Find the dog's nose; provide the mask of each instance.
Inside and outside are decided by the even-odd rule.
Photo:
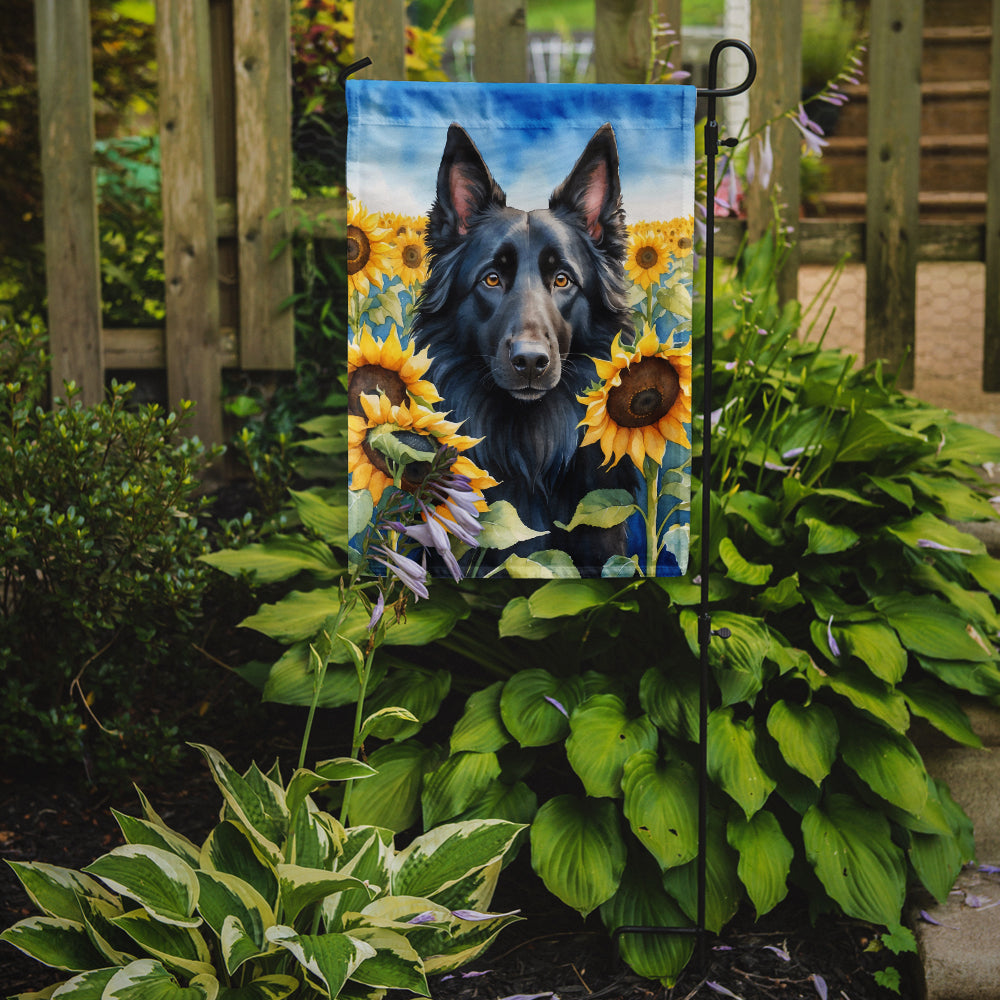
[[[510,363],[515,372],[530,381],[544,373],[550,364],[550,358],[547,351],[535,344],[523,344],[516,341],[511,346],[511,352]]]

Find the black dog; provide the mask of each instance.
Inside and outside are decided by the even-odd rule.
[[[427,347],[433,360],[429,374],[454,419],[463,420],[462,433],[484,438],[468,455],[502,484],[488,491],[487,500],[509,500],[528,527],[549,533],[515,548],[521,556],[547,547],[569,551],[577,566],[595,573],[612,554],[625,554],[625,529],[580,528],[568,534],[554,527],[554,521],[569,523],[582,496],[598,488],[632,488],[636,479],[624,461],[612,470],[599,468],[603,458],[599,447],[579,448],[583,407],[576,399],[597,377],[589,357],[608,358],[613,337],[621,330],[625,344],[633,337],[623,267],[627,236],[619,184],[617,144],[610,123],[598,129],[564,182],[550,196],[548,209],[528,211],[507,207],[506,198],[467,132],[452,124],[438,173],[436,199],[429,215],[430,272],[419,303],[414,332],[419,348]]]

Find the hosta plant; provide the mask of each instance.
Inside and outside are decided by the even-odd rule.
[[[286,785],[275,767],[266,773],[254,765],[241,775],[215,750],[201,746],[224,802],[220,820],[200,846],[167,826],[141,794],[142,819],[115,813],[126,841],[79,872],[43,863],[10,863],[40,913],[6,929],[0,938],[70,977],[44,993],[24,995],[89,1000],[275,1000],[286,997],[381,998],[391,988],[429,997],[427,975],[453,969],[476,957],[517,914],[487,913],[502,862],[522,827],[500,820],[446,824],[397,850],[391,831],[373,826],[346,827],[317,807],[311,795],[329,782],[369,779],[374,770],[353,758],[339,758],[296,770]]]

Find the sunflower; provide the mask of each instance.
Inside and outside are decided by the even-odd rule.
[[[396,231],[389,257],[393,273],[399,277],[407,287],[424,282],[428,274],[427,246],[422,232],[406,226]]]
[[[427,225],[427,217],[407,215],[394,212],[381,212],[379,218],[379,224],[388,229],[397,236],[407,229],[411,230],[421,235],[425,233]]]
[[[692,215],[685,218],[677,218],[667,221],[655,222],[650,225],[664,241],[671,256],[679,260],[691,254],[693,247],[694,221]]]
[[[411,401],[394,405],[385,393],[365,394],[359,396],[364,415],[348,414],[348,465],[351,475],[350,490],[368,489],[377,505],[386,487],[393,484],[393,476],[384,455],[368,443],[368,434],[372,428],[388,425],[395,431],[426,437],[431,448],[450,446],[462,453],[480,440],[458,434],[459,424],[446,419],[446,415]],[[473,488],[480,492],[498,482],[460,453],[451,466],[451,471],[468,477]],[[411,478],[404,474],[401,485],[404,490],[414,492],[419,486],[419,476]],[[487,509],[484,501],[480,509]]]
[[[628,251],[625,265],[628,276],[645,290],[659,281],[660,276],[671,268],[670,249],[662,235],[650,226],[641,224],[630,227]]]
[[[611,360],[594,359],[598,376],[604,382],[577,399],[586,406],[586,413],[579,425],[588,427],[581,445],[599,442],[606,462],[615,465],[626,453],[641,472],[646,455],[657,464],[662,463],[668,440],[690,448],[690,440],[683,424],[691,421],[691,362],[688,347],[673,347],[671,343],[661,344],[654,328],[648,327],[632,351],[622,347],[619,335],[612,344]]]
[[[394,324],[385,340],[376,340],[368,326],[362,326],[357,338],[348,342],[348,409],[351,414],[361,417],[364,413],[360,399],[362,395],[384,393],[392,404],[398,405],[404,403],[409,395],[426,404],[438,403],[441,399],[432,383],[422,378],[431,363],[426,350],[416,353],[413,341],[403,348]]]
[[[364,296],[369,294],[371,282],[377,282],[389,269],[387,256],[391,249],[389,241],[389,231],[380,225],[378,216],[369,212],[355,198],[349,198],[346,235],[347,249],[347,264],[349,288]]]

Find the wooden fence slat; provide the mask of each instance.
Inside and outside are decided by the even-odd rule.
[[[38,83],[40,108],[41,156],[44,184],[44,221],[48,308],[49,348],[52,356],[51,383],[53,395],[63,395],[63,381],[75,381],[80,388],[80,400],[87,405],[97,404],[104,396],[101,320],[100,278],[93,122],[91,37],[88,0],[35,0]]]
[[[500,82],[511,83],[524,82],[527,78],[527,38],[524,0],[474,0],[475,79],[480,82]]]
[[[405,4],[396,0],[358,0],[355,5],[355,57],[359,59],[366,56],[372,59],[372,65],[357,72],[355,76],[386,80],[406,80],[405,57]]]
[[[650,20],[657,0],[595,0],[594,60],[597,83],[645,83],[649,68],[650,44]]]
[[[223,440],[220,379],[218,261],[216,218],[209,14],[206,0],[158,0],[156,26],[159,85],[162,191],[164,226],[164,265],[166,280],[166,349],[168,395],[171,405],[182,399],[197,401],[191,431],[206,442],[218,443]]]
[[[294,315],[290,308],[281,306],[293,292],[293,278],[289,214],[292,167],[291,139],[290,8],[287,0],[240,0],[233,7],[233,63],[235,68],[236,106],[237,196],[240,300],[239,323],[240,366],[246,369],[294,369]],[[285,248],[275,255],[275,249],[283,243]]]
[[[799,103],[801,95],[801,59],[802,5],[800,0],[761,0],[751,6],[751,40],[759,67],[765,68],[749,91],[750,125],[751,133]],[[795,125],[786,118],[780,118],[770,127],[774,166],[766,189],[761,186],[758,177],[747,193],[746,202],[750,239],[759,239],[774,220],[774,202],[780,206],[780,225],[793,229],[793,244],[777,277],[778,295],[783,302],[797,297],[800,251],[798,241],[798,207],[800,203],[800,162],[802,137]]]
[[[983,359],[983,390],[989,392],[1000,391],[1000,0],[992,0],[992,37],[990,57],[991,74],[990,93],[987,192],[986,241],[984,256],[986,264],[985,317]]]
[[[867,266],[865,360],[885,359],[893,371],[900,370],[899,387],[913,387],[915,365],[916,279],[919,209],[919,177],[923,3],[906,0],[872,0],[870,14],[866,262]]]

